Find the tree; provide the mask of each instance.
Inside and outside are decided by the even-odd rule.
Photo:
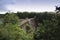
[[[34,40],[42,40],[43,38],[42,37],[45,32],[45,27],[43,26],[44,25],[39,23],[36,31],[34,34]]]
[[[57,30],[55,29],[58,29],[58,20],[55,19],[57,18],[54,18],[50,20],[44,20],[43,24],[41,26],[41,23],[37,29],[35,36],[35,39],[38,40],[56,40],[54,39],[59,40],[59,38],[57,38],[57,34],[58,34],[60,33],[56,32]]]
[[[19,22],[19,18],[13,13],[7,13],[4,15],[3,22],[4,24],[9,23],[14,24],[18,24]]]
[[[27,34],[26,31],[25,31],[18,26],[19,24],[19,19],[16,15],[11,13],[12,14],[7,14],[9,13],[5,14],[2,22],[4,23],[1,25],[0,26],[0,40],[33,40],[28,36],[31,36]]]

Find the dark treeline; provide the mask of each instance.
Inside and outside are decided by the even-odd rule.
[[[20,19],[31,18],[36,18],[36,19],[38,23],[42,23],[44,19],[45,20],[48,19],[48,20],[52,19],[55,14],[54,12],[17,12],[16,14]]]
[[[31,18],[35,18],[38,25],[37,24],[37,29],[35,33],[34,34],[34,40],[60,40],[60,30],[59,32],[60,28],[60,14],[57,14],[53,12],[39,12],[41,13],[33,12],[28,13],[30,12],[17,12],[17,16],[21,18],[27,18],[25,17]]]
[[[35,20],[37,24],[37,28],[35,32],[33,32],[33,35],[29,35],[30,34],[24,33],[24,34],[18,34],[18,35],[22,35],[22,36],[18,36],[16,37],[17,39],[16,40],[18,39],[18,40],[20,39],[20,40],[60,40],[60,14],[57,14],[53,12],[41,12],[39,13],[39,12],[17,12],[17,13],[14,13],[16,16],[19,17],[19,19],[25,19],[25,18],[35,18]],[[18,20],[18,19],[15,19],[15,16],[14,15],[12,15],[12,13],[10,13],[11,15],[9,15],[7,16],[7,14],[9,14],[9,13],[7,13],[3,15],[1,15],[1,17],[4,17],[3,19],[8,21],[7,21],[4,22],[8,22],[9,24],[8,25],[12,25],[9,23],[9,21],[11,22],[13,17],[14,18],[13,20],[15,19],[15,22],[13,22],[14,23],[17,24],[17,23],[15,23],[15,22],[17,22],[16,20]],[[21,32],[23,33],[23,32],[26,32],[24,30],[21,31],[20,33],[21,33]],[[10,18],[11,20],[8,20],[9,19],[9,17],[12,17],[12,18]],[[3,29],[2,31],[4,31],[3,33],[5,32]],[[19,38],[19,39],[17,37],[21,37],[21,38]],[[15,40],[14,38],[12,40]],[[17,28],[17,30],[19,29]],[[13,31],[11,32],[12,33]],[[18,33],[19,33],[19,30]],[[29,37],[26,37],[29,36]],[[11,34],[10,34],[12,36]],[[28,35],[26,36],[26,35]],[[7,17],[6,16],[7,16]],[[6,25],[7,25],[7,24]],[[15,25],[16,26],[16,25]],[[30,26],[30,25],[29,25]],[[9,26],[10,27],[10,26]],[[2,28],[2,27],[1,27]],[[12,28],[12,27],[11,27]],[[14,27],[15,28],[15,27]],[[23,31],[23,32],[22,32]],[[24,36],[25,35],[25,36]],[[1,36],[0,36],[1,37]],[[4,37],[4,36],[3,36]],[[23,37],[22,37],[23,36]],[[32,37],[31,37],[32,36]],[[21,39],[22,38],[22,39]]]

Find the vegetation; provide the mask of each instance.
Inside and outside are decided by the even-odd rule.
[[[0,40],[60,40],[60,14],[57,14],[53,12],[39,12],[41,13],[35,12],[29,12],[31,13],[27,12],[16,12],[18,13],[13,14],[15,13],[7,13],[1,16],[0,15],[0,19],[1,17],[0,22],[2,19],[2,23],[0,23]],[[19,24],[19,19],[24,19],[28,17],[29,18],[35,18],[36,23],[37,27],[36,26],[37,29],[33,32],[34,29],[32,29],[31,25],[26,24],[28,25],[26,25],[26,30],[22,29],[18,26]]]
[[[31,36],[30,35],[25,32],[27,31],[25,31],[18,26],[19,24],[19,18],[14,14],[12,14],[8,13],[4,15],[3,20],[1,25],[0,23],[0,40],[32,40]],[[29,38],[29,36],[30,36],[30,37]]]

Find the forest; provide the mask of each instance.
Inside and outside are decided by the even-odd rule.
[[[8,12],[4,14],[0,14],[0,40],[60,40],[60,14],[53,12],[18,12],[16,13],[12,12],[10,13]],[[18,26],[19,24],[19,19],[25,19],[26,18],[35,18],[36,23],[37,27],[36,25],[36,29],[34,32],[30,25],[27,25],[28,29],[27,27],[28,32],[27,32],[23,29]]]

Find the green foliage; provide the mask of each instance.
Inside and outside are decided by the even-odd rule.
[[[4,20],[3,23],[6,24],[7,23],[18,24],[19,20],[19,19],[15,14],[11,13],[7,13],[6,15],[5,13],[3,20]]]
[[[3,17],[2,21],[3,21],[3,24],[0,24],[0,40],[33,40],[33,36],[34,36],[34,40],[60,40],[60,14],[56,14],[52,12],[39,12],[39,13],[38,12],[37,13],[36,12],[17,12],[16,14],[6,14]],[[18,27],[18,24],[19,24],[19,18],[27,18],[28,17],[28,18],[34,18],[35,17],[35,20],[37,25],[38,24],[36,28],[37,28],[35,32],[32,31],[33,30],[30,25],[26,25],[27,28],[27,31],[28,33],[26,33],[26,31]],[[20,17],[18,18],[18,17]],[[34,35],[33,34],[34,33]],[[17,15],[17,16],[16,15]],[[18,16],[18,17],[17,16]],[[30,32],[31,32],[31,33]],[[30,34],[29,34],[30,33]]]
[[[60,33],[60,31],[58,34],[58,32],[59,30],[60,29],[58,23],[59,21],[55,18],[51,18],[51,20],[45,19],[47,20],[43,20],[42,26],[41,23],[37,29],[35,36],[34,35],[35,40],[60,40],[60,37],[59,39],[60,36],[59,37],[57,37],[58,35],[59,34],[60,35],[59,33]],[[57,30],[58,28],[58,31]]]
[[[27,24],[26,25],[26,31],[28,35],[30,40],[33,40],[33,30],[31,25]]]
[[[7,13],[9,14],[5,14],[2,22],[4,23],[1,25],[0,26],[0,40],[32,40],[32,36],[31,35],[26,33],[26,31],[22,29],[18,26],[19,24],[19,19],[15,14],[11,14]]]
[[[29,33],[33,32],[33,30],[31,26],[32,25],[26,24],[26,29],[27,33]]]
[[[34,34],[34,40],[42,40],[40,38],[43,32],[44,34],[45,32],[45,27],[43,25],[39,23],[36,31]]]
[[[1,39],[0,40],[26,40],[28,35],[26,33],[24,30],[16,26],[10,24],[6,24],[3,29],[2,27],[0,30],[0,37]]]

